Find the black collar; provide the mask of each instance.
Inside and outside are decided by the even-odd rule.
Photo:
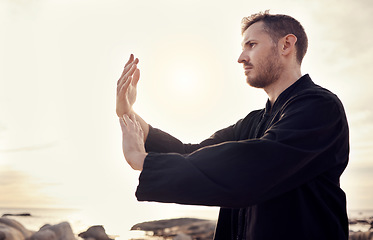
[[[265,108],[265,115],[271,115],[271,113],[275,113],[279,108],[281,108],[286,101],[297,93],[305,89],[314,84],[309,75],[310,74],[306,74],[300,78],[290,86],[281,93],[276,100],[272,107],[268,98]]]

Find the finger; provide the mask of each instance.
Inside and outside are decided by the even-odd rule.
[[[126,128],[126,124],[122,116],[120,119],[119,117],[120,125],[123,132]]]
[[[127,127],[133,125],[133,122],[130,117],[126,114],[124,114],[123,117],[124,120],[127,126]]]
[[[132,68],[133,65],[137,65],[139,63],[139,59],[137,57],[134,61],[133,58],[133,54],[132,57],[129,59],[133,61],[130,62],[129,60],[128,64],[126,64],[123,70],[121,77],[128,72],[128,70]]]
[[[120,94],[122,92],[126,92],[132,80],[132,77],[129,77],[127,81],[121,86],[118,86],[117,90],[118,88],[118,90],[117,94]]]
[[[122,74],[123,76],[123,72],[125,74],[126,73],[130,70],[128,69],[131,69],[133,66],[138,64],[138,59],[136,59],[136,60],[130,63],[126,66],[125,66],[123,71]]]
[[[136,123],[137,119],[136,121],[136,117],[134,113],[131,113],[133,114],[129,114],[131,115],[129,116],[131,120],[135,123]]]
[[[128,67],[130,67],[130,66],[134,61],[134,56],[135,55],[131,54],[129,59],[125,65],[121,75],[117,83],[118,84],[121,79],[126,72],[128,71]]]
[[[139,60],[137,57],[134,61],[133,59],[134,57],[132,53],[131,56],[129,60],[126,64],[118,81],[117,80],[117,84],[118,86],[121,80],[122,82],[123,78],[133,66],[133,65],[137,65],[139,61]]]
[[[117,85],[120,85],[127,81],[129,76],[132,76],[134,72],[135,72],[137,68],[137,64],[131,64],[129,70],[125,71],[127,72],[122,72],[125,74],[122,74],[121,78],[118,80]]]
[[[130,81],[126,81],[125,83],[124,81],[118,85],[117,86],[117,95],[121,94],[120,93],[120,92],[125,91],[127,91],[128,87],[130,83]]]
[[[131,54],[129,59],[125,65],[125,67],[129,65],[133,60],[134,58],[134,56],[135,55]]]
[[[128,72],[132,69],[134,65],[133,62],[131,63],[127,66],[124,69],[120,77],[117,82],[117,85],[121,84],[124,80],[125,81],[128,76]]]
[[[142,130],[141,126],[139,122],[140,121],[137,121],[136,115],[133,113],[129,116],[133,123],[139,128],[141,129],[139,130]]]
[[[133,64],[129,70],[125,75],[125,78],[133,75],[137,68],[137,64]]]
[[[129,116],[134,125],[135,128],[141,132],[142,129],[139,123],[136,118],[136,115],[133,113]]]
[[[136,124],[139,129],[140,133],[143,133],[143,130],[139,121],[136,121]],[[142,135],[143,137],[143,134]]]
[[[140,70],[138,69],[136,69],[133,75],[133,79],[132,84],[135,88],[136,87],[138,82],[140,78]]]

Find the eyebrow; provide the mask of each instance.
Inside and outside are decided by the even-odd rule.
[[[242,48],[243,47],[251,43],[251,42],[258,41],[254,39],[250,39],[246,41],[243,41],[241,44]]]

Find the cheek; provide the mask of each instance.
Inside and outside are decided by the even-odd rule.
[[[252,61],[258,63],[262,64],[266,62],[271,59],[267,59],[270,57],[265,51],[261,51],[261,49],[257,48],[259,49],[254,49],[257,51],[253,51],[252,54],[252,59],[255,61]]]
[[[257,46],[253,48],[250,53],[252,58],[259,59],[263,54],[263,52],[260,46]]]
[[[261,59],[258,57],[261,55],[257,54],[257,53],[256,51],[252,51],[250,55],[251,62],[254,66],[255,65],[260,61],[257,60]]]

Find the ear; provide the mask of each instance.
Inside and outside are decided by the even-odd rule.
[[[279,41],[279,45],[282,55],[284,55],[285,56],[296,52],[295,43],[297,42],[297,38],[296,36],[292,34],[288,34]]]

